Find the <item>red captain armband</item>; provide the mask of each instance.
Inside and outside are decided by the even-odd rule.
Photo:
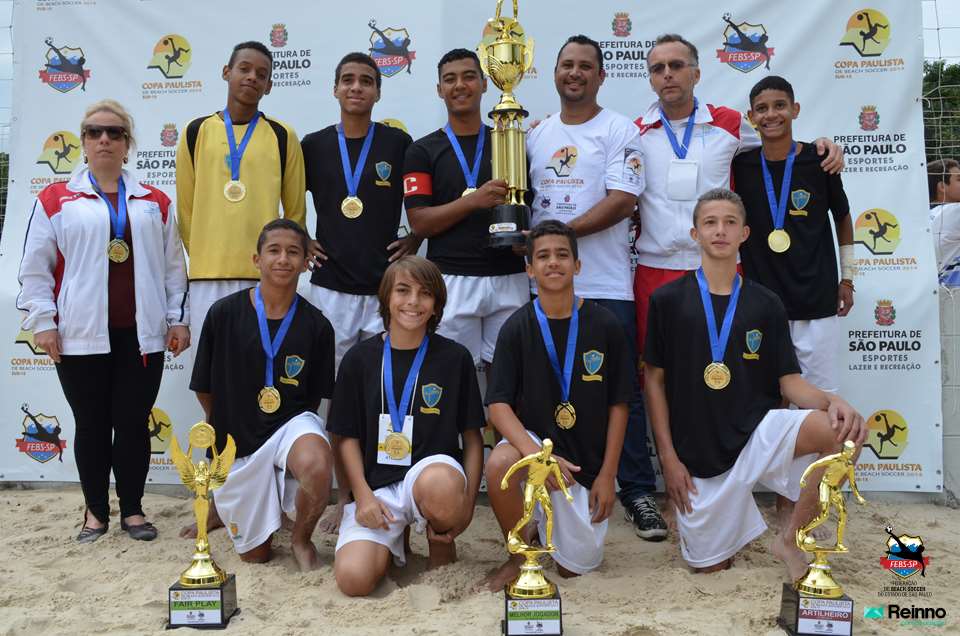
[[[429,173],[417,172],[406,174],[403,179],[404,191],[404,196],[427,196],[432,195],[432,177]]]

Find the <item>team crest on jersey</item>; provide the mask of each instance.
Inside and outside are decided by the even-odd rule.
[[[746,345],[749,352],[743,353],[743,358],[750,360],[758,360],[759,356],[758,351],[761,345],[762,339],[762,332],[757,329],[746,331]]]
[[[808,211],[804,209],[811,199],[811,192],[801,189],[791,191],[791,203],[793,207],[788,213],[792,216],[808,216]]]
[[[591,350],[584,353],[582,357],[587,374],[582,376],[582,380],[586,382],[595,381],[602,381],[603,377],[597,374],[603,364],[604,358],[604,354],[596,350]]]
[[[434,414],[439,415],[441,411],[437,407],[442,395],[443,388],[435,383],[432,383],[422,386],[421,393],[423,401],[426,406],[420,407],[420,412],[424,414]]]
[[[305,360],[301,357],[297,355],[290,355],[286,357],[284,365],[284,371],[287,377],[281,377],[280,382],[293,385],[298,387],[299,383],[295,378],[301,372],[305,365]]]
[[[415,51],[410,50],[411,38],[407,29],[391,27],[382,30],[377,27],[376,20],[372,19],[368,22],[368,26],[372,31],[369,39],[370,45],[368,51],[380,70],[382,75],[386,77],[391,77],[406,69],[407,73],[411,73],[412,60],[415,59]]]
[[[547,165],[547,169],[553,171],[557,177],[567,177],[571,175],[576,163],[578,155],[578,149],[574,146],[566,146],[557,150],[553,155]]]
[[[91,74],[90,70],[84,69],[87,60],[81,47],[55,46],[53,38],[46,38],[45,43],[48,48],[45,56],[46,60],[44,68],[39,71],[39,77],[41,81],[61,93],[66,93],[78,87],[85,91],[86,82]]]
[[[391,185],[389,178],[392,172],[392,165],[384,160],[375,164],[375,168],[378,178],[375,182],[376,185],[389,187]]]

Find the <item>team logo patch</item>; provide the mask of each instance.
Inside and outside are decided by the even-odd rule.
[[[280,382],[283,383],[298,386],[299,382],[294,378],[301,372],[305,365],[305,360],[301,357],[297,355],[290,355],[285,358],[284,369],[286,377],[280,377]]]
[[[178,143],[179,135],[175,124],[171,123],[166,123],[163,128],[160,135],[160,139],[162,147],[174,147]]]
[[[190,42],[185,38],[177,34],[167,34],[158,41],[153,50],[153,55],[147,69],[157,69],[166,79],[182,78],[188,70],[192,59]]]
[[[376,20],[372,19],[367,24],[372,31],[369,39],[370,45],[368,51],[383,75],[391,78],[406,68],[407,74],[411,73],[412,60],[415,59],[415,51],[410,50],[411,39],[407,29],[390,27],[382,30],[376,26]]]
[[[381,186],[390,186],[391,184],[389,178],[392,172],[392,165],[384,160],[375,164],[376,175],[380,178],[375,181],[376,185]]]
[[[423,401],[426,406],[420,407],[420,412],[424,414],[440,414],[439,408],[436,408],[442,396],[443,388],[435,383],[431,383],[422,386],[421,393]]]
[[[87,79],[91,76],[90,70],[84,69],[87,60],[81,47],[55,46],[53,38],[46,38],[45,42],[48,48],[44,68],[39,71],[40,80],[61,93],[66,93],[79,86],[84,92]]]
[[[288,39],[288,32],[284,23],[278,23],[273,25],[270,34],[270,43],[273,48],[281,48],[286,46]]]
[[[743,359],[758,360],[759,356],[758,352],[762,341],[762,332],[757,329],[746,331],[745,339],[748,352],[743,353]]]
[[[801,189],[791,191],[791,202],[794,208],[799,211],[806,207],[811,198],[811,192]],[[806,211],[804,211],[802,215],[806,215]],[[794,210],[791,210],[791,214],[793,214]]]
[[[30,412],[28,404],[24,403],[20,407],[25,416],[22,422],[22,438],[16,440],[16,446],[18,450],[39,463],[45,463],[57,456],[62,463],[62,454],[67,444],[60,437],[62,429],[56,416],[50,416],[40,413],[35,415]]]
[[[546,166],[548,170],[552,170],[557,177],[568,177],[572,172],[576,164],[578,153],[578,149],[574,146],[565,146],[555,152]]]
[[[918,574],[925,577],[926,566],[930,563],[930,558],[923,556],[925,548],[921,537],[905,534],[895,535],[891,526],[884,528],[888,536],[886,543],[886,556],[880,559],[881,566],[903,580]]]
[[[591,350],[584,353],[582,357],[587,374],[582,376],[582,381],[602,381],[602,376],[597,374],[603,364],[604,358],[604,354],[596,350]]]
[[[763,65],[768,71],[770,68],[770,59],[774,54],[774,49],[767,46],[769,36],[763,24],[752,24],[745,21],[735,24],[731,19],[731,13],[723,14],[723,19],[727,26],[723,33],[724,40],[722,49],[716,49],[716,56],[720,61],[741,72],[748,73]]]
[[[54,174],[70,174],[81,158],[81,141],[76,135],[68,131],[56,131],[49,136],[44,143],[42,152],[35,163],[48,166]]]

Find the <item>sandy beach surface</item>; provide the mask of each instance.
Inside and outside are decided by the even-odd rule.
[[[187,499],[147,494],[143,506],[161,534],[155,543],[135,542],[120,531],[115,511],[108,535],[92,545],[78,545],[72,540],[79,528],[83,505],[78,487],[51,490],[0,490],[0,634],[162,634],[167,620],[167,589],[189,563],[193,542],[176,537],[178,528],[191,521],[191,507]],[[241,611],[228,626],[231,634],[388,634],[498,634],[503,611],[503,594],[473,591],[474,584],[504,559],[505,550],[490,507],[479,505],[470,529],[458,539],[459,562],[426,572],[426,538],[413,535],[413,555],[403,570],[393,570],[370,599],[349,599],[337,590],[332,571],[335,536],[317,533],[314,538],[325,565],[310,573],[299,573],[290,554],[290,534],[282,530],[274,537],[275,559],[266,566],[241,563],[223,529],[211,533],[213,557],[227,572],[236,573]],[[665,543],[649,543],[636,538],[617,505],[609,528],[604,563],[598,571],[576,579],[560,581],[566,635],[611,634],[627,636],[779,634],[776,622],[785,570],[769,550],[770,532],[741,551],[732,570],[713,574],[692,574],[682,561],[674,531]],[[872,503],[868,508],[854,507],[848,530],[850,553],[833,559],[835,575],[856,603],[854,628],[856,634],[960,633],[960,511],[935,504]],[[899,534],[920,535],[930,560],[925,577],[912,576],[909,583],[923,585],[931,596],[920,598],[880,597],[881,590],[896,583],[896,577],[879,565],[885,554],[887,523]],[[863,619],[863,607],[892,604],[946,608],[945,625],[907,625],[896,619]],[[762,509],[772,527],[774,523],[772,502],[764,496]]]

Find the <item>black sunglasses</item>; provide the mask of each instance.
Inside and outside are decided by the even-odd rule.
[[[82,136],[94,139],[100,139],[105,131],[110,140],[119,140],[129,135],[123,126],[109,126],[87,125],[82,132]]]

